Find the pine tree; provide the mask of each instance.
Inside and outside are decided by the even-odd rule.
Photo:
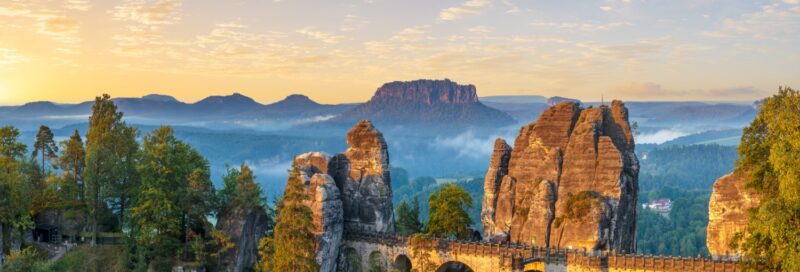
[[[453,237],[461,239],[467,239],[472,235],[469,226],[473,223],[466,210],[472,208],[473,199],[463,188],[451,183],[443,186],[429,197],[429,208],[430,214],[427,229],[427,233],[431,235]]]
[[[423,226],[419,218],[419,213],[420,211],[418,198],[415,196],[411,206],[404,200],[401,201],[396,209],[396,226],[397,232],[403,235],[410,235],[422,232]]]
[[[62,189],[65,200],[78,200],[83,201],[85,197],[83,179],[82,177],[85,166],[85,151],[82,139],[77,129],[75,130],[72,136],[67,140],[61,142],[61,155],[58,159],[57,164],[64,172]]]
[[[54,136],[50,128],[41,124],[35,139],[34,148],[32,156],[36,158],[37,154],[41,157],[41,172],[43,177],[47,175],[46,172],[46,167],[45,163],[46,159],[55,158],[58,151],[58,147],[54,140]]]
[[[277,218],[274,233],[274,256],[262,256],[262,261],[271,265],[269,271],[292,271],[305,272],[318,271],[318,265],[315,259],[315,239],[313,231],[312,211],[302,202],[308,198],[297,167],[293,167],[288,180],[285,195],[281,198],[277,211]]]
[[[89,202],[89,219],[91,223],[92,237],[91,243],[93,247],[96,244],[99,228],[100,213],[105,207],[106,203],[105,198],[102,194],[114,179],[114,164],[112,130],[116,127],[125,125],[122,121],[122,112],[117,112],[117,108],[111,99],[109,95],[105,94],[101,97],[96,97],[95,102],[92,108],[92,114],[89,119],[89,125],[86,142],[86,168],[84,174],[85,185],[90,191],[87,199]]]

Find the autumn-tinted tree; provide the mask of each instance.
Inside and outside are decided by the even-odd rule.
[[[140,157],[139,150],[139,145],[136,140],[138,133],[136,128],[122,124],[114,127],[111,131],[111,144],[110,151],[113,159],[111,161],[113,164],[111,168],[112,174],[107,185],[103,189],[111,209],[117,216],[120,226],[125,226],[128,216],[127,212],[135,202],[135,198],[138,194],[140,179],[137,169],[137,165]]]
[[[462,188],[454,184],[448,184],[443,186],[429,197],[429,209],[430,213],[427,228],[427,233],[436,236],[440,236],[453,237],[461,239],[468,239],[471,235],[470,226],[472,223],[467,210],[472,208],[473,200],[469,193]]]
[[[267,256],[261,256],[259,268],[265,268],[269,271],[296,271],[305,272],[318,271],[318,265],[315,259],[315,239],[313,231],[312,211],[302,202],[308,198],[297,167],[293,167],[288,180],[286,190],[277,207],[277,218],[274,233],[274,241],[266,240],[261,243],[265,245],[263,252],[267,255],[271,250],[274,254]],[[269,248],[270,243],[275,248]]]
[[[46,169],[45,160],[55,158],[58,151],[58,146],[54,140],[54,136],[50,128],[46,126],[41,125],[36,135],[32,157],[40,156],[41,162],[41,171],[46,177]]]
[[[409,204],[404,200],[401,201],[396,209],[396,229],[399,234],[406,235],[410,235],[422,232],[423,226],[419,219],[420,209],[418,198],[414,197],[412,204]]]
[[[737,171],[747,171],[750,175],[747,182],[747,186],[754,189],[761,194],[763,199],[757,208],[752,211],[749,217],[746,236],[741,244],[734,241],[733,246],[739,248],[750,261],[745,264],[751,269],[778,271],[800,271],[800,212],[800,155],[800,96],[800,92],[789,88],[780,88],[777,94],[765,100],[761,106],[759,113],[751,125],[744,129],[739,149],[740,158],[737,167]]]

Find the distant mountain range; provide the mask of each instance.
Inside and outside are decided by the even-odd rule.
[[[370,119],[377,125],[447,128],[498,127],[531,122],[551,105],[563,101],[581,101],[563,97],[547,97],[536,95],[496,96],[478,97],[475,85],[463,85],[447,80],[421,80],[402,82],[398,81],[387,83],[380,87],[369,101],[359,104],[320,104],[301,94],[291,95],[280,101],[269,104],[261,104],[251,98],[238,93],[225,96],[211,96],[194,103],[186,103],[167,95],[152,94],[137,98],[113,98],[129,122],[147,125],[168,124],[207,127],[217,129],[230,129],[243,128],[261,130],[282,130],[301,125],[305,127],[341,127],[348,128],[360,119]],[[625,102],[630,110],[631,120],[639,122],[641,129],[677,126],[710,127],[706,129],[721,129],[744,126],[752,120],[758,111],[753,104],[690,102],[629,102]],[[57,127],[86,121],[91,112],[92,101],[75,104],[61,104],[43,101],[16,106],[0,106],[0,125],[14,125],[24,129],[35,129],[40,123]],[[597,106],[598,102],[584,103]]]

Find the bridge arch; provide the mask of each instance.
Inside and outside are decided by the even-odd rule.
[[[439,268],[435,271],[438,272],[473,272],[476,271],[472,269],[468,264],[458,261],[447,261],[439,266]]]
[[[403,254],[399,254],[394,260],[392,264],[392,269],[402,272],[410,272],[412,268],[412,264],[411,260],[407,255]]]
[[[358,272],[362,271],[361,266],[362,262],[361,261],[361,257],[356,249],[352,247],[345,247],[343,253],[345,259],[344,263],[341,263],[341,271],[346,272]]]
[[[382,252],[378,250],[373,250],[368,256],[367,260],[366,267],[364,267],[363,271],[387,271],[387,267],[384,265],[388,262],[384,261],[384,256]]]

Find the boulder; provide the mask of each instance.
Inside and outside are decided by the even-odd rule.
[[[749,174],[745,171],[735,171],[724,176],[715,181],[709,203],[709,222],[707,228],[707,246],[711,255],[717,255],[736,254],[729,247],[730,242],[736,233],[741,233],[746,235],[746,229],[749,210],[757,207],[761,201],[761,197],[754,190],[745,188],[746,178]]]
[[[576,247],[590,249],[611,249],[630,252],[635,251],[636,207],[638,196],[638,160],[635,155],[633,138],[628,121],[627,109],[621,101],[613,101],[610,106],[582,108],[575,102],[561,102],[544,111],[536,122],[522,127],[507,164],[497,163],[494,155],[485,182],[486,192],[483,210],[484,215],[494,213],[494,220],[486,215],[482,219],[487,234],[507,233],[512,242],[533,243],[538,246]],[[566,198],[571,195],[577,195],[583,192],[596,197],[588,216],[579,220],[567,218]],[[507,173],[502,182],[497,183],[497,173]],[[559,218],[560,226],[553,226],[553,222]]]

